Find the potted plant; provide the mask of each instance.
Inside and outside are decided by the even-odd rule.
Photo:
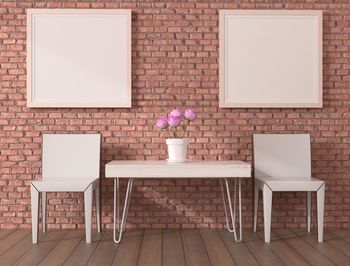
[[[187,157],[188,140],[185,138],[187,127],[189,123],[197,118],[197,113],[192,109],[188,109],[183,112],[178,109],[173,109],[167,116],[157,119],[156,123],[157,127],[163,130],[167,130],[169,138],[165,140],[168,147],[168,162],[178,163],[186,161]]]

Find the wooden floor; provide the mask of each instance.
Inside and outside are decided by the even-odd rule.
[[[31,233],[27,230],[0,230],[0,265],[23,265],[27,266],[34,265],[122,265],[130,266],[135,265],[172,265],[176,266],[185,265],[197,265],[201,266],[210,265],[294,265],[350,265],[350,230],[329,230],[325,232],[325,243],[318,244],[315,232],[308,234],[303,230],[273,230],[271,244],[264,244],[262,233],[244,232],[243,243],[235,243],[231,234],[224,230],[127,230],[121,245],[113,244],[111,231],[106,231],[100,234],[94,233],[93,242],[89,245],[85,244],[84,230],[69,230],[49,231],[46,235],[41,236],[39,244],[31,245]]]

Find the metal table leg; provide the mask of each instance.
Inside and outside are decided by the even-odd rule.
[[[130,199],[133,183],[133,179],[129,179],[126,192],[122,218],[120,222],[120,213],[119,204],[120,206],[119,197],[120,197],[119,192],[120,194],[119,187],[120,189],[119,182],[119,178],[115,178],[114,181],[114,212],[113,219],[114,217],[113,235],[113,239],[115,243],[120,243],[121,240],[124,233],[127,220],[127,217],[130,204]],[[117,229],[118,231],[118,239],[117,236]]]
[[[223,200],[224,210],[225,213],[226,223],[228,231],[234,234],[234,238],[236,242],[241,242],[242,240],[242,220],[241,199],[241,178],[235,178],[234,189],[234,202],[233,211],[232,208],[231,197],[229,188],[229,184],[227,178],[221,178],[220,181],[221,188]],[[238,199],[239,227],[239,237],[237,234],[235,225],[236,223],[236,205],[237,183],[237,179],[238,179]],[[223,181],[225,181],[226,191],[229,208],[231,221],[231,225],[230,226],[229,220],[228,213],[226,205],[225,194],[224,184]]]

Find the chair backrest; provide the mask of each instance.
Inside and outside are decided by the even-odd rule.
[[[65,180],[74,181],[91,180],[99,178],[100,164],[100,151],[101,139],[100,134],[43,134],[42,168],[42,179],[48,181],[60,181]]]
[[[311,167],[310,134],[254,134],[253,136],[254,162],[255,176],[266,175],[273,177],[284,178],[311,178]]]

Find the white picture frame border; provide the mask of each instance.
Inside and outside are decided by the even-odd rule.
[[[323,61],[322,40],[323,36],[322,23],[322,11],[318,10],[239,10],[223,9],[219,11],[219,85],[219,107],[222,108],[322,108],[323,104],[322,85],[323,80],[322,67]],[[292,102],[269,102],[268,99],[263,102],[259,101],[259,102],[232,102],[227,101],[226,96],[227,85],[226,82],[226,70],[225,66],[226,58],[225,53],[226,45],[226,20],[228,17],[237,15],[241,16],[246,15],[252,16],[256,15],[279,16],[313,16],[317,19],[316,31],[317,29],[317,60],[318,64],[314,67],[317,69],[317,77],[316,100],[311,102],[298,103]]]
[[[111,108],[131,108],[132,104],[132,96],[131,55],[131,16],[132,12],[131,9],[27,9],[27,107],[34,108]],[[95,102],[81,103],[78,102],[74,103],[44,102],[37,102],[32,98],[36,88],[33,85],[33,49],[35,40],[33,37],[33,23],[35,16],[40,14],[54,15],[74,14],[115,15],[125,16],[127,21],[127,36],[125,36],[127,44],[127,75],[126,98],[124,102],[119,102],[117,103],[112,101],[100,103]]]

